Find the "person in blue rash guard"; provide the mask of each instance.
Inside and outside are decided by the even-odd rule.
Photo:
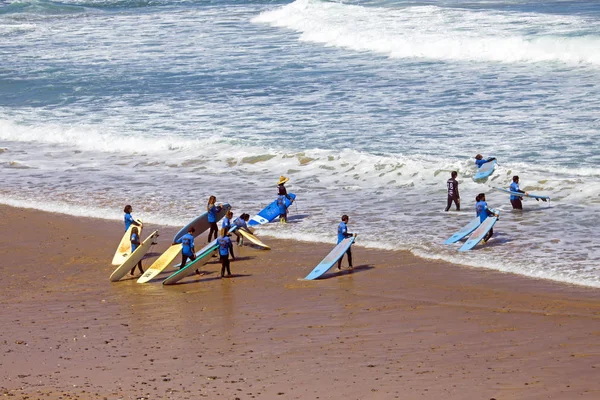
[[[192,261],[196,259],[194,244],[194,238],[193,234],[196,228],[190,227],[187,234],[184,235],[175,241],[173,244],[182,244],[182,261],[179,267],[180,269],[184,267],[188,259],[188,258]]]
[[[245,213],[243,213],[237,218],[233,221],[233,224],[237,227],[235,232],[234,230],[235,235],[236,234],[237,238],[236,242],[239,246],[243,245],[243,240],[242,236],[236,231],[242,229],[250,233],[251,233],[250,229],[247,225],[247,222],[250,218],[249,214]]]
[[[226,214],[222,221],[222,224],[221,229],[226,229],[226,230],[228,233],[232,226],[232,223],[233,213],[230,209]]]
[[[130,238],[131,246],[131,252],[132,254],[135,250],[140,244],[139,232],[137,227],[133,227],[132,230]],[[141,274],[145,273],[144,272],[142,268],[142,261],[140,260],[137,265],[139,269]],[[135,266],[130,270],[130,275],[134,275],[135,270],[136,266]]]
[[[210,196],[206,207],[208,214],[208,220],[210,227],[208,237],[208,243],[210,243],[212,239],[214,233],[214,239],[216,239],[218,234],[217,217],[217,213],[221,211],[222,207],[220,205],[216,205],[216,196]]]
[[[514,209],[522,210],[522,197],[514,195],[510,195],[510,201],[513,208]],[[511,186],[510,184],[509,190],[513,192],[524,193],[526,196],[528,193],[519,189],[519,177],[517,176],[513,176]]]
[[[219,252],[221,264],[222,265],[221,272],[221,278],[223,278],[226,270],[227,272],[227,276],[231,276],[230,266],[229,253],[231,253],[232,259],[235,260],[232,243],[229,237],[228,232],[224,227],[221,231],[221,236],[217,240],[219,247]]]
[[[287,193],[287,191],[284,185],[290,179],[284,176],[280,176],[278,184],[278,195],[277,202],[279,209],[279,213],[280,223],[287,223],[287,207],[285,203],[286,198],[293,202],[293,199]]]
[[[338,239],[337,243],[339,244],[343,240],[349,237],[356,236],[356,234],[350,233],[348,232],[347,225],[349,218],[346,214],[341,217],[341,221],[338,227]],[[345,254],[347,255],[348,262],[349,264],[349,268],[353,268],[352,259],[351,247],[349,247]],[[343,256],[338,260],[337,270],[341,270],[341,267]]]
[[[480,223],[482,223],[490,216],[499,216],[489,209],[487,205],[484,193],[479,193],[476,198],[476,207],[475,205],[477,215],[480,219]],[[484,243],[488,241],[492,237],[493,233],[493,228],[488,231],[488,232],[483,239]]]
[[[137,226],[141,225],[136,221],[135,221],[131,214],[133,210],[131,205],[126,205],[124,208],[124,215],[125,231],[127,231],[131,225]]]
[[[478,168],[479,168],[483,165],[488,162],[490,162],[496,159],[495,157],[491,157],[484,160],[482,155],[481,154],[477,154],[475,157],[475,162]]]

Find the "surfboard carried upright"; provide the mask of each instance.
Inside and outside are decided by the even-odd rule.
[[[119,280],[124,276],[134,267],[141,261],[144,256],[149,250],[152,245],[158,236],[158,231],[154,231],[150,236],[148,236],[122,264],[114,270],[110,277],[110,282],[115,282]]]
[[[136,226],[132,224],[125,232],[118,246],[112,261],[112,265],[121,265],[125,260],[131,253],[131,244],[130,240],[132,228]],[[135,221],[139,224],[138,229],[138,233],[141,238],[143,225],[141,220],[137,219]]]
[[[163,285],[168,285],[176,283],[182,279],[194,273],[195,269],[204,264],[212,257],[212,253],[219,247],[218,241],[215,239],[210,243],[196,253],[196,259],[192,261],[187,263],[184,267],[180,269],[168,277],[163,281]]]
[[[334,248],[304,279],[307,280],[313,280],[323,275],[337,263],[337,262],[346,252],[350,247],[355,240],[355,236],[354,236],[343,239],[339,244],[337,244]]]
[[[494,187],[493,188],[493,189],[499,191],[512,195],[522,197],[527,197],[532,198],[537,200],[538,199],[544,201],[549,201],[551,197],[547,196],[537,195],[529,193],[527,194],[519,192],[515,192],[505,189]]]
[[[271,203],[248,221],[248,225],[252,226],[265,224],[270,222],[276,219],[279,215],[279,207],[276,200]],[[288,193],[288,195],[291,199],[285,198],[286,207],[290,206],[292,202],[296,197],[296,195],[292,193]]]
[[[258,238],[252,234],[248,232],[243,229],[239,229],[235,231],[239,233],[240,233],[244,238],[245,239],[249,241],[253,244],[264,249],[269,250],[270,250],[270,246],[269,246],[264,243]]]
[[[159,274],[172,263],[175,258],[179,255],[182,249],[182,244],[173,244],[157,259],[153,263],[138,280],[137,283],[145,283],[151,280]]]
[[[479,227],[481,223],[479,217],[476,217],[445,241],[442,243],[447,244],[451,244],[459,241],[470,234]]]
[[[461,252],[470,250],[474,248],[485,236],[494,226],[498,219],[496,216],[488,216],[483,223],[480,224],[478,228],[474,230],[472,234],[459,250]],[[498,213],[498,211],[495,212]]]
[[[195,228],[194,237],[196,237],[206,231],[210,228],[210,224],[208,221],[208,212],[205,212],[196,218],[186,225],[178,232],[176,234],[173,240],[173,242],[180,238],[188,232],[189,228],[193,227]],[[221,205],[221,210],[217,214],[217,221],[221,220],[230,209],[232,207],[226,203]]]
[[[494,160],[484,163],[481,167],[479,167],[476,173],[473,178],[476,181],[483,180],[489,177],[493,172],[497,163],[497,162],[494,158]]]

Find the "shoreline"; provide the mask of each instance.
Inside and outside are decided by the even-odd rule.
[[[423,259],[404,251],[387,251],[354,247],[355,270],[329,273],[317,281],[300,281],[329,251],[332,245],[265,238],[273,250],[263,251],[245,246],[235,249],[238,260],[231,262],[234,279],[218,279],[219,263],[211,261],[201,269],[206,275],[189,277],[173,287],[162,287],[160,280],[140,285],[130,278],[111,284],[108,278],[114,267],[109,264],[122,232],[122,222],[70,216],[0,205],[2,280],[2,372],[0,379],[1,393],[56,399],[66,395],[70,398],[295,398],[418,399],[449,398],[542,399],[598,398],[600,387],[595,378],[600,367],[600,291],[593,288]],[[167,248],[177,228],[145,225],[142,239],[157,228],[160,232],[159,243],[151,252],[157,255]],[[206,233],[197,239],[197,246],[206,242]],[[152,261],[144,260],[144,270]]]

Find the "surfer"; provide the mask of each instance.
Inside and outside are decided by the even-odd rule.
[[[480,223],[483,223],[488,216],[494,216],[498,217],[498,215],[489,209],[487,205],[484,193],[481,193],[476,196],[476,207],[475,205],[477,215],[480,219]],[[492,237],[493,233],[493,228],[488,231],[488,232],[483,239],[484,243],[488,241]]]
[[[510,184],[509,190],[512,192],[525,193],[523,194],[528,195],[528,193],[519,189],[519,176],[514,175],[516,176],[513,176],[511,186]],[[510,201],[513,208],[514,209],[522,210],[522,197],[514,195],[510,195]]]
[[[227,210],[225,217],[223,218],[222,225],[222,229],[226,229],[228,233],[231,228],[231,220],[233,217],[233,213],[230,209],[228,212]]]
[[[187,234],[184,235],[180,238],[176,240],[173,244],[182,244],[182,261],[179,269],[183,268],[187,262],[188,258],[192,261],[196,259],[195,251],[194,246],[194,238],[193,234],[195,231],[195,227],[190,227]]]
[[[279,213],[280,223],[287,223],[287,208],[285,200],[286,198],[293,202],[293,199],[287,193],[287,191],[284,185],[290,179],[284,176],[280,176],[278,184],[278,197],[277,202],[279,209]]]
[[[496,159],[495,157],[491,157],[486,159],[483,159],[483,157],[481,154],[477,154],[475,157],[475,162],[478,168],[479,168],[483,165],[488,162],[490,162]]]
[[[137,227],[133,227],[131,233],[130,237],[131,247],[131,252],[133,253],[138,246],[140,245],[140,241],[138,229]],[[137,265],[137,266],[142,274],[144,273],[143,269],[142,268],[142,261],[140,260]],[[136,266],[135,266],[130,270],[130,275],[134,275],[135,270]]]
[[[216,239],[218,234],[217,217],[217,213],[221,211],[222,207],[220,205],[216,205],[216,196],[210,196],[206,207],[208,215],[208,221],[210,226],[209,231],[207,244],[211,242],[214,233],[214,239]]]
[[[341,221],[338,227],[338,239],[337,243],[339,244],[344,239],[349,237],[356,236],[356,234],[350,233],[348,232],[347,225],[349,218],[346,214],[341,217]],[[349,268],[353,268],[352,261],[351,245],[346,252],[347,257],[349,265]],[[343,256],[343,254],[338,261],[337,269],[341,271],[341,267]]]
[[[233,246],[228,234],[228,230],[222,227],[221,232],[221,236],[217,240],[219,245],[219,249],[220,261],[222,266],[221,271],[221,278],[223,278],[226,270],[227,272],[227,276],[231,276],[230,266],[229,253],[231,254],[233,260],[235,260],[235,256],[233,250]]]
[[[445,211],[449,211],[451,205],[453,201],[456,206],[456,210],[460,212],[460,197],[458,189],[458,182],[456,179],[457,175],[457,171],[451,171],[451,178],[447,182],[448,195],[447,202],[447,206]]]
[[[251,232],[247,225],[247,222],[250,218],[249,214],[245,213],[243,213],[237,218],[233,221],[233,223],[236,227],[236,231],[234,231],[237,237],[236,242],[238,246],[242,246],[243,244],[243,239],[241,235],[236,232],[237,230],[242,229],[250,233],[252,233]]]
[[[124,208],[124,215],[125,231],[127,231],[131,225],[137,226],[141,226],[140,225],[137,221],[135,221],[131,214],[133,210],[131,205],[126,205]]]

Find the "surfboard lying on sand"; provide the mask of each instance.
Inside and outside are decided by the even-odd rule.
[[[131,244],[130,239],[132,228],[136,226],[132,224],[125,232],[118,246],[112,261],[112,265],[121,265],[124,261],[131,253]],[[142,230],[143,226],[141,220],[136,219],[136,222],[140,224],[138,227],[138,234],[141,238]]]
[[[457,242],[472,233],[480,224],[480,218],[476,217],[445,241],[442,243],[447,244],[451,244]]]
[[[473,178],[476,181],[485,179],[490,176],[493,172],[495,168],[497,162],[494,158],[494,160],[484,163],[481,167],[479,167],[476,173]]]
[[[527,194],[519,192],[515,192],[501,188],[493,187],[494,190],[496,190],[507,193],[508,194],[521,197],[527,197],[537,199],[544,201],[546,201],[550,200],[550,197],[548,196],[537,195],[529,193]]]
[[[271,203],[248,221],[248,225],[252,226],[265,224],[270,222],[276,219],[279,215],[279,207],[276,200]],[[290,206],[292,202],[296,197],[296,195],[292,193],[287,193],[291,200],[287,198],[285,200],[286,207]]]
[[[150,236],[148,236],[122,264],[114,270],[110,277],[110,281],[113,282],[120,280],[124,276],[134,267],[141,261],[145,254],[149,251],[150,247],[154,244],[156,239],[159,235],[158,236],[158,231],[154,231]]]
[[[243,229],[240,229],[235,231],[242,235],[244,239],[246,239],[252,243],[253,244],[264,249],[269,250],[270,250],[270,246],[269,246],[262,242],[262,241],[252,234],[248,232]]]
[[[190,227],[195,227],[194,238],[206,231],[210,228],[210,224],[208,221],[208,212],[205,212],[193,220],[182,228],[174,237],[173,242],[177,241],[180,238],[187,233]],[[226,203],[221,205],[221,211],[218,212],[216,218],[217,221],[221,220],[230,209],[232,207]]]
[[[196,253],[196,259],[192,261],[187,263],[184,267],[180,269],[168,277],[163,281],[163,285],[168,285],[173,284],[190,275],[194,274],[195,270],[199,267],[205,264],[211,258],[214,251],[218,249],[219,245],[216,239],[215,239],[203,248]]]
[[[334,248],[304,279],[307,280],[313,280],[320,277],[324,274],[335,265],[339,259],[343,256],[350,247],[355,240],[354,236],[344,239],[338,244]]]
[[[497,217],[493,216],[488,216],[483,223],[481,223],[477,229],[475,229],[468,239],[458,251],[467,251],[473,249],[485,236],[494,226],[498,219]],[[495,212],[498,213],[498,211]]]
[[[159,274],[172,263],[175,258],[179,255],[182,249],[182,244],[173,244],[157,259],[154,262],[137,281],[137,283],[145,283],[151,280]]]

